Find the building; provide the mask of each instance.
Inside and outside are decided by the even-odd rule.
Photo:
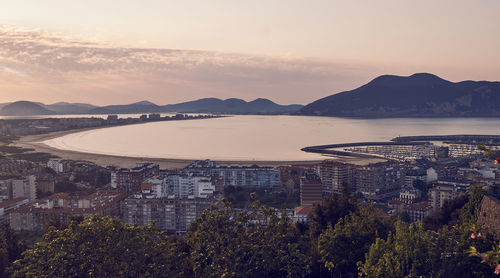
[[[432,188],[428,191],[429,200],[431,204],[433,211],[437,211],[442,208],[446,201],[455,199],[460,196],[469,192],[470,188],[470,182],[464,180],[448,179],[439,180],[432,183]]]
[[[427,174],[425,170],[415,169],[409,169],[405,171],[405,179],[404,186],[407,187],[412,187],[416,185],[418,183],[426,183],[427,178]]]
[[[53,170],[58,174],[63,173],[69,172],[71,169],[71,161],[65,160],[51,160],[47,162],[47,167]]]
[[[30,202],[34,201],[37,197],[36,193],[37,190],[36,177],[32,175],[26,177],[18,178],[3,180],[0,181],[0,200],[10,200],[18,198],[24,197],[28,198]]]
[[[278,171],[271,167],[266,167],[252,166],[248,167],[242,166],[226,166],[224,167],[215,168],[213,172],[215,174],[222,179],[224,186],[239,186],[261,188],[278,188],[280,185],[280,176]]]
[[[36,177],[32,175],[25,177],[21,178],[9,179],[0,181],[0,200],[10,200],[23,197],[28,198],[30,202],[34,201],[37,197],[36,192],[37,188],[36,181]]]
[[[189,228],[190,223],[194,221],[204,210],[210,207],[210,205],[216,201],[214,198],[197,198],[193,197],[183,198],[178,198],[172,196],[161,198],[156,198],[154,194],[144,191],[141,193],[136,193],[125,199],[122,205],[122,220],[126,223],[131,225],[144,226],[150,225],[154,222],[159,229],[177,233],[185,233]]]
[[[126,192],[136,192],[140,191],[140,187],[143,181],[154,176],[158,175],[159,171],[159,165],[150,163],[146,163],[142,164],[137,164],[136,167],[130,169],[128,168],[121,168],[116,170],[111,173],[111,187],[118,190]]]
[[[26,175],[35,173],[40,171],[41,167],[39,165],[32,162],[21,160],[0,159],[0,171],[1,173],[5,173],[19,175]]]
[[[308,164],[300,165],[296,164],[294,165],[282,166],[276,167],[280,173],[280,182],[283,189],[290,193],[300,190],[300,178],[306,174],[304,173],[315,172],[319,172],[319,164]],[[293,212],[292,215],[293,217]]]
[[[54,193],[55,189],[55,179],[52,175],[48,174],[40,174],[36,176],[36,187],[37,191],[44,193]]]
[[[400,200],[404,202],[406,204],[410,204],[412,203],[416,200],[420,198],[422,194],[421,191],[413,187],[404,187],[404,188],[400,190],[399,195]]]
[[[113,124],[118,123],[118,115],[108,115],[107,117],[107,121],[109,124]]]
[[[189,175],[181,172],[170,172],[163,176],[159,176],[148,179],[141,184],[141,192],[135,193],[128,197],[122,204],[122,218],[124,222],[133,225],[144,226],[149,225],[154,222],[158,228],[172,232],[183,233],[187,231],[191,222],[213,203],[217,201],[215,194],[216,190],[216,186],[212,183],[210,176],[202,176],[193,174]]]
[[[215,191],[215,185],[213,185],[209,176],[203,176],[187,175],[170,175],[166,178],[169,190],[169,194],[171,194],[178,198],[194,197],[197,198],[205,198],[209,197],[213,195]]]
[[[438,178],[438,174],[436,170],[435,169],[431,167],[426,170],[426,182],[429,183],[437,180]]]
[[[319,167],[319,174],[324,187],[323,188],[323,192],[327,194],[335,193],[337,194],[341,194],[344,186],[348,186],[354,192],[354,165],[346,163],[330,160],[324,160]]]
[[[389,200],[387,203],[388,208],[390,209],[390,213],[394,215],[398,215],[405,211],[406,211],[406,205],[402,200],[398,199],[392,199],[394,200]]]
[[[1,202],[0,205],[0,223],[4,223],[9,220],[9,215],[12,210],[17,208],[28,203],[29,202],[28,198],[22,197],[20,197],[15,199]]]
[[[222,184],[225,186],[238,186],[260,188],[279,188],[280,184],[280,172],[272,167],[260,167],[256,165],[250,166],[230,166],[232,165],[223,166],[219,165],[214,162],[209,160],[197,161],[184,168],[182,172],[189,174],[207,175],[214,176],[221,179]]]
[[[421,221],[432,213],[432,207],[430,203],[431,202],[423,201],[421,202],[409,204],[406,210],[410,218],[411,222],[414,222]]]
[[[30,176],[25,177],[22,179],[13,179],[12,182],[12,199],[15,199],[21,197],[27,197],[31,203],[32,202],[35,201],[37,196],[36,187],[36,177],[32,175]]]
[[[0,202],[1,202],[13,199],[12,198],[12,191],[11,180],[0,180]]]
[[[159,120],[161,119],[161,115],[156,113],[152,114],[149,114],[148,117],[149,120]]]
[[[128,196],[124,193],[106,192],[99,192],[85,196],[75,196],[68,193],[58,193],[51,196],[19,207],[11,211],[10,216],[10,225],[13,230],[45,231],[49,222],[53,221],[59,221],[64,224],[68,224],[73,217],[89,217],[93,215],[110,216],[120,216],[120,202]]]
[[[300,204],[302,207],[311,206],[322,202],[323,190],[323,186],[322,182],[316,174],[310,173],[302,177],[300,181]]]
[[[216,188],[212,182],[210,176],[205,176],[189,175],[181,173],[170,173],[163,177],[155,177],[145,180],[141,185],[141,190],[153,194],[157,198],[172,196],[176,198],[185,198],[189,197],[202,198],[207,198],[215,194]]]
[[[394,195],[398,195],[400,189],[404,182],[404,171],[398,163],[390,162],[381,162],[357,167],[355,170],[355,177],[356,191],[362,193],[366,198],[376,200],[388,198]]]
[[[309,216],[313,209],[313,206],[303,206],[295,208],[294,215],[294,219],[293,217],[294,222],[305,222],[309,221]]]

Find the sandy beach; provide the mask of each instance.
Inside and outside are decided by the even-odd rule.
[[[133,157],[109,155],[79,152],[75,151],[62,150],[47,146],[43,143],[44,141],[74,133],[95,129],[96,128],[91,128],[85,129],[63,131],[37,135],[31,135],[23,137],[9,145],[25,148],[31,148],[38,152],[50,153],[63,159],[88,161],[103,166],[133,167],[136,163],[150,162],[159,164],[162,169],[171,169],[182,168],[193,162],[194,160],[159,158],[137,157]],[[260,166],[274,166],[272,167],[295,164],[314,164],[320,162],[320,160],[315,161],[216,161],[223,165],[229,164],[234,165],[251,165],[256,164]],[[200,160],[205,159],[200,156]]]

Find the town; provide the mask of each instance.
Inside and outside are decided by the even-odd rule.
[[[60,117],[25,119],[21,118],[5,119],[0,120],[0,136],[3,138],[15,138],[21,136],[50,133],[52,132],[74,130],[90,128],[97,128],[144,123],[158,121],[184,120],[212,118],[222,116],[203,114],[198,115],[184,114],[163,115],[156,113],[150,114],[143,114],[138,117],[128,117],[124,118],[117,115],[109,115],[105,118],[97,117],[89,117],[83,116],[79,118],[71,117],[72,118]]]
[[[459,157],[428,156],[426,151],[421,158],[401,161],[381,158],[350,161],[331,158],[315,163],[274,167],[261,167],[257,165],[225,165],[209,160],[196,161],[181,169],[166,170],[153,163],[141,163],[130,168],[104,167],[89,162],[54,159],[36,162],[6,158],[0,159],[0,221],[9,224],[12,229],[19,231],[25,230],[42,233],[53,223],[67,224],[74,219],[96,215],[120,217],[127,225],[146,226],[154,223],[158,228],[173,234],[182,234],[188,231],[190,224],[207,208],[224,200],[232,201],[238,209],[245,209],[258,192],[258,199],[281,213],[285,213],[296,222],[306,221],[314,206],[321,203],[324,197],[333,194],[346,194],[355,195],[367,205],[372,205],[380,216],[397,216],[412,222],[421,221],[437,213],[455,199],[468,194],[473,186],[481,186],[489,189],[489,210],[495,212],[486,214],[480,221],[498,231],[500,206],[498,199],[500,183],[500,168],[494,152],[490,151],[487,157],[481,152]]]

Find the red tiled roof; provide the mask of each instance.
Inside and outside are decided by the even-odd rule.
[[[309,215],[312,211],[313,207],[311,206],[301,206],[303,207],[299,207],[295,208],[295,215]]]
[[[390,216],[387,212],[380,208],[373,208],[373,212],[374,214],[379,216],[382,217],[388,217]]]
[[[389,200],[388,203],[390,205],[394,204],[395,205],[399,205],[404,203],[404,202],[398,199],[393,199],[395,200]]]
[[[430,203],[426,201],[421,202],[415,203],[409,205],[409,209],[411,210],[415,210],[424,211],[430,209]]]
[[[17,203],[27,199],[29,198],[23,197],[19,197],[17,198],[16,198],[12,200],[5,201],[0,203],[0,208],[4,208]]]

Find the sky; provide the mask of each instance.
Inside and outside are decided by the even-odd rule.
[[[156,0],[1,0],[0,5],[0,103],[24,99],[49,103],[61,101],[90,103],[100,105],[130,103],[147,99],[161,105],[206,97],[254,99],[264,97],[283,104],[299,103],[306,104],[319,98],[358,87],[383,74],[408,75],[418,72],[431,72],[451,81],[472,80],[500,80],[500,0],[463,0],[417,1],[395,0],[357,1],[318,0],[314,1],[292,0],[241,1],[237,0],[184,1]]]

